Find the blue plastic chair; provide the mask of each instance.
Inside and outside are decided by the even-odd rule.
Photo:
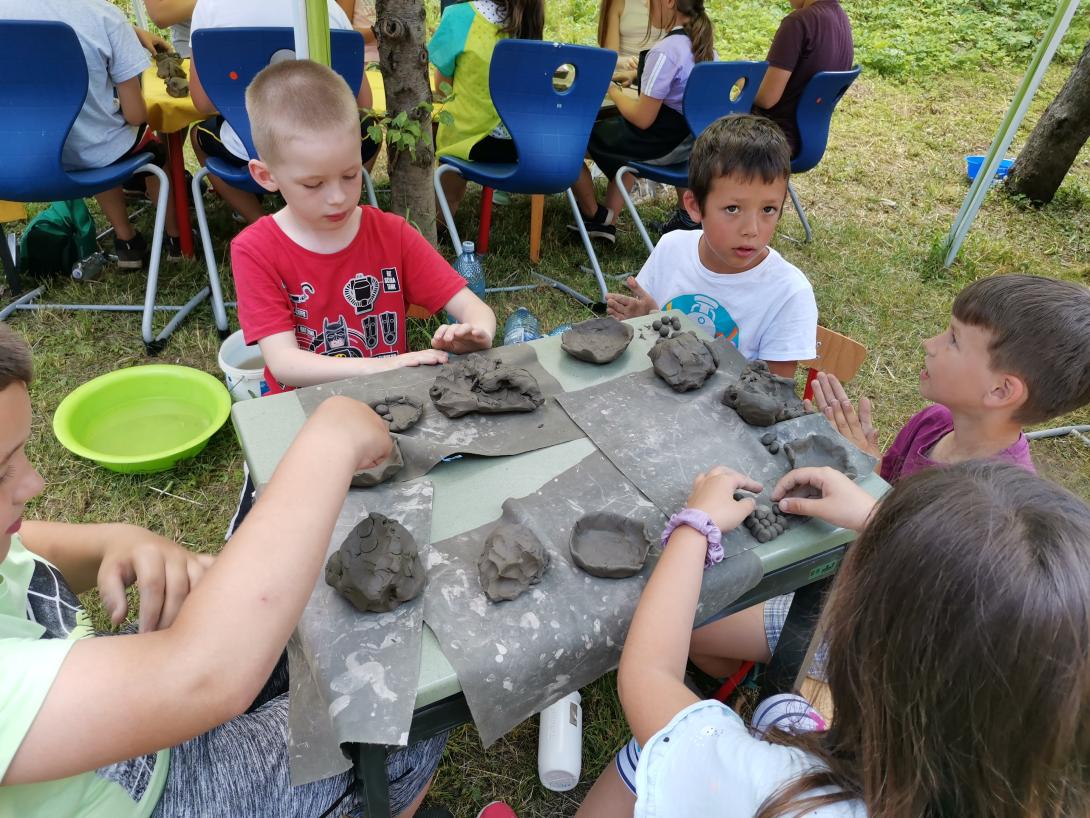
[[[797,108],[796,117],[800,143],[799,153],[793,158],[791,169],[793,176],[810,170],[820,162],[826,149],[833,111],[840,100],[861,72],[861,67],[857,66],[848,71],[820,72],[812,77],[805,87]],[[789,181],[788,192],[805,231],[805,243],[812,240],[812,231],[794,187]]]
[[[694,139],[709,125],[717,119],[730,114],[749,112],[768,66],[767,61],[699,62],[693,69],[686,84],[683,100],[683,113]],[[681,162],[665,166],[642,162],[633,162],[620,168],[615,177],[615,181],[649,253],[655,249],[623,180],[624,175],[630,173],[638,177],[680,188],[688,188],[688,158]],[[743,84],[737,95],[732,96],[739,81]]]
[[[616,59],[615,53],[601,48],[537,41],[508,39],[497,42],[490,63],[489,84],[493,104],[516,144],[517,163],[484,163],[441,155],[433,180],[441,210],[455,248],[461,247],[461,241],[441,185],[441,176],[452,171],[477,184],[512,193],[543,194],[566,193],[603,299],[608,289],[570,187],[581,173],[589,135],[611,79]],[[554,71],[564,65],[574,66],[575,76],[571,86],[560,91],[554,87]]]
[[[151,163],[151,153],[142,153],[101,168],[66,172],[61,163],[62,147],[83,105],[88,87],[87,65],[76,32],[67,24],[55,21],[24,21],[0,20],[0,76],[4,87],[0,95],[0,199],[22,202],[44,202],[85,198],[118,186],[137,172],[153,172],[160,181],[144,305],[57,305],[34,303],[45,289],[40,286],[18,297],[0,312],[1,321],[17,310],[54,309],[98,310],[117,312],[143,312],[142,337],[149,355],[157,352],[188,313],[210,294],[207,287],[182,307],[155,306],[169,185],[167,174]],[[153,335],[152,320],[156,309],[176,312],[159,336]]]
[[[245,90],[257,74],[269,65],[276,54],[294,51],[294,29],[285,27],[239,27],[197,30],[192,37],[193,61],[198,66],[201,85],[218,111],[231,125],[252,157],[257,157],[245,104]],[[210,172],[234,187],[256,194],[267,192],[253,180],[247,165],[238,166],[215,157],[209,157],[205,166],[194,175],[192,182],[193,198],[209,276],[218,283],[219,278],[200,185]],[[344,78],[355,96],[359,91],[363,75],[364,43],[362,35],[353,30],[332,30],[330,36],[332,69]],[[369,204],[378,207],[370,174],[363,170]]]

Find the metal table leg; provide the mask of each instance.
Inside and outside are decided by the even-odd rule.
[[[832,582],[832,576],[804,586],[797,589],[783,630],[780,635],[776,649],[764,672],[759,698],[763,699],[776,693],[797,692],[803,665],[819,618],[826,594]]]

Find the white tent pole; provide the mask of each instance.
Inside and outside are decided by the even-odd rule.
[[[309,59],[310,51],[309,36],[307,22],[307,0],[293,0],[292,4],[296,59]]]

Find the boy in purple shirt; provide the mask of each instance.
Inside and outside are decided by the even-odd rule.
[[[883,456],[877,444],[878,436],[872,424],[870,400],[862,398],[857,412],[836,377],[820,374],[814,383],[814,404],[842,434],[860,448],[881,458],[880,475],[891,483],[926,468],[979,459],[1004,459],[1034,472],[1023,425],[1041,423],[1090,403],[1090,289],[1080,284],[1027,275],[1007,275],[981,279],[961,290],[954,302],[947,330],[923,342],[925,357],[920,376],[920,394],[933,404],[912,417]],[[693,631],[689,656],[703,671],[720,678],[736,672],[742,661],[768,662],[775,647],[793,596],[785,595]],[[823,665],[820,651],[815,665]]]

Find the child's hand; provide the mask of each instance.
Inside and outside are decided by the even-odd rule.
[[[118,535],[106,549],[98,571],[97,582],[103,603],[114,626],[121,624],[128,614],[127,588],[135,583],[139,590],[139,631],[144,633],[167,628],[172,624],[185,599],[214,561],[214,556],[207,554],[196,554],[157,534],[137,526],[118,526]]]
[[[307,424],[319,423],[347,445],[355,447],[356,472],[372,468],[385,461],[393,450],[393,442],[386,424],[369,405],[345,396],[335,396],[324,400]]]
[[[448,359],[447,352],[436,349],[431,349],[405,353],[389,359],[392,363],[392,368],[426,366],[445,364]]]
[[[872,407],[868,398],[864,397],[860,400],[858,413],[835,375],[819,372],[812,383],[814,399],[812,403],[807,400],[806,405],[807,411],[820,411],[840,433],[860,449],[876,457],[881,458],[881,451],[878,445],[878,434],[872,423]]]
[[[816,517],[834,525],[857,531],[862,530],[877,501],[863,489],[842,473],[828,467],[812,467],[793,470],[780,479],[772,493],[772,498],[783,512],[795,515]]]
[[[134,30],[142,46],[153,56],[157,53],[169,53],[172,49],[171,45],[166,40],[159,36],[140,27],[134,26]]]
[[[687,503],[688,507],[705,512],[724,534],[738,526],[757,506],[752,498],[734,500],[735,493],[740,489],[759,494],[764,489],[761,484],[744,475],[722,466],[716,466],[706,473],[701,474],[696,477]]]
[[[606,295],[607,313],[610,317],[620,320],[644,316],[660,307],[655,301],[638,283],[635,277],[629,276],[624,285],[629,289],[632,295],[615,294],[611,293]]]
[[[467,323],[457,323],[455,324],[442,324],[436,330],[432,340],[432,348],[439,350],[444,350],[457,354],[461,354],[491,348],[493,338],[486,330]]]

